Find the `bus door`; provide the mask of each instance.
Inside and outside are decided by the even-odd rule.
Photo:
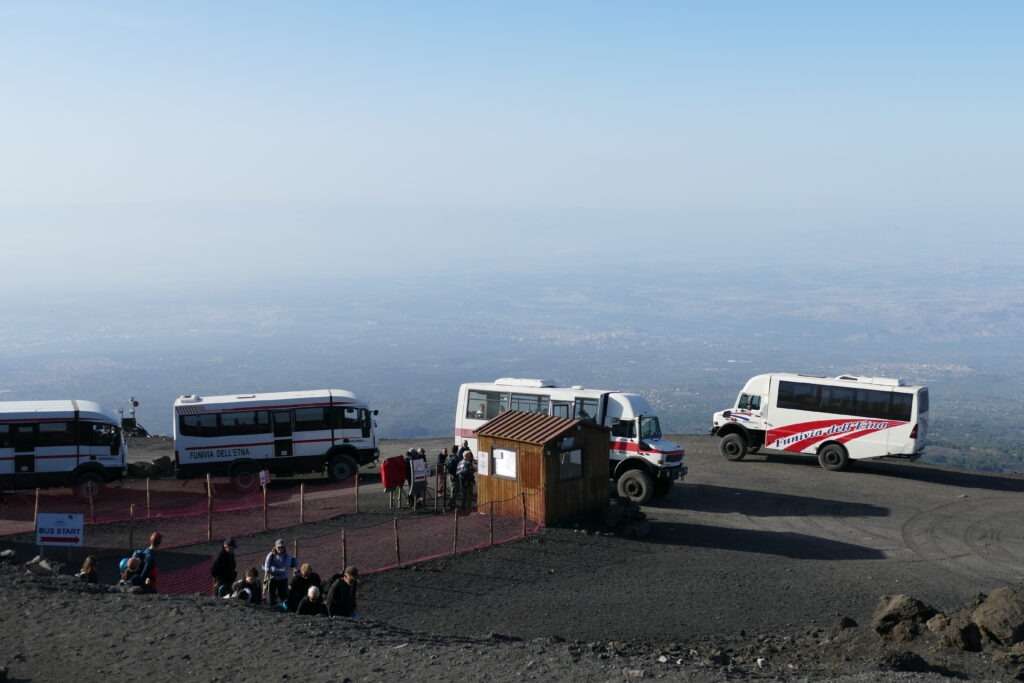
[[[286,457],[293,455],[293,440],[292,411],[276,411],[272,413],[273,418],[274,448],[275,456]]]
[[[572,417],[572,404],[568,402],[556,401],[552,401],[551,415],[568,419]]]
[[[14,475],[31,474],[36,471],[35,456],[36,434],[37,428],[36,424],[15,423],[10,425],[10,438],[14,451]]]

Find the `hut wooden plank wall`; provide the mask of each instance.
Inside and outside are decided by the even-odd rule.
[[[478,461],[477,491],[479,508],[484,511],[494,500],[495,514],[522,515],[522,493],[526,493],[527,518],[535,522],[547,525],[589,513],[599,513],[608,506],[609,452],[609,433],[607,429],[587,421],[568,419],[536,413],[509,411],[498,416],[476,431],[478,442]],[[502,476],[509,474],[509,462],[497,456],[501,453],[514,453],[514,476]],[[578,450],[578,468],[570,454]]]

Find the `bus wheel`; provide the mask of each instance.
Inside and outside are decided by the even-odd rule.
[[[104,480],[102,476],[95,472],[84,472],[79,474],[75,477],[73,485],[75,494],[78,498],[83,499],[95,498],[99,496],[104,484]]]
[[[829,471],[839,471],[845,469],[848,464],[848,455],[846,450],[841,444],[828,444],[818,452],[818,460],[821,467]]]
[[[251,464],[241,464],[234,467],[231,472],[231,483],[235,490],[241,493],[248,493],[256,489],[259,485],[259,475],[256,466]]]
[[[740,433],[730,433],[721,439],[720,444],[720,452],[727,460],[734,461],[738,461],[743,459],[747,452],[747,441]]]
[[[335,455],[330,459],[327,469],[328,478],[333,481],[344,481],[352,477],[356,474],[358,467],[354,460],[350,456],[344,455]]]
[[[654,494],[654,484],[652,479],[649,474],[641,470],[633,469],[622,474],[618,480],[617,485],[617,489],[619,496],[629,499],[632,502],[638,504],[645,504],[650,501]]]

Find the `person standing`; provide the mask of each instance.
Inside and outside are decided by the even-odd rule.
[[[445,470],[450,482],[450,505],[455,508],[460,492],[458,469],[462,459],[461,452],[457,449],[453,449],[446,462],[445,466]]]
[[[285,605],[288,597],[288,583],[289,573],[297,567],[297,560],[288,553],[283,539],[277,539],[271,551],[266,557],[263,568],[265,580],[267,584],[267,601],[269,605]]]
[[[349,566],[344,569],[343,574],[333,580],[327,595],[327,607],[329,616],[355,617],[357,606],[357,590],[359,579],[359,573],[357,567]]]
[[[218,597],[223,597],[230,594],[232,585],[237,580],[236,558],[235,554],[236,544],[235,540],[229,537],[225,539],[220,550],[211,567],[211,574],[213,581],[214,594]]]
[[[458,471],[459,487],[461,491],[461,508],[466,511],[471,510],[475,485],[475,480],[476,468],[474,459],[472,453],[467,451],[464,456],[458,467]]]

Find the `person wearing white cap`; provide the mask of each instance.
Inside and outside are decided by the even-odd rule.
[[[287,548],[283,539],[277,539],[271,551],[266,557],[263,568],[264,574],[264,580],[267,585],[267,601],[269,605],[285,605],[287,600],[289,572],[298,566],[297,560],[287,552]]]

